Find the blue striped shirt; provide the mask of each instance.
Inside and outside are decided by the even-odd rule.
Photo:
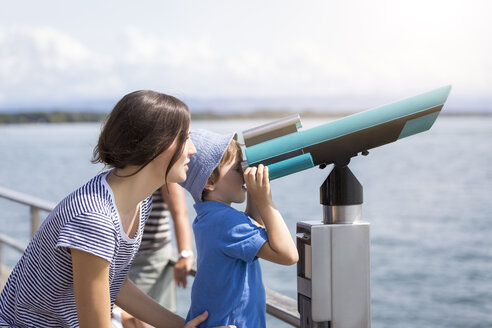
[[[112,192],[106,181],[107,171],[98,175],[60,202],[44,221],[29,244],[23,255],[13,270],[0,296],[0,327],[6,324],[12,327],[79,327],[73,288],[72,261],[69,248],[79,249],[102,258],[110,263],[109,275],[110,298],[112,307],[140,244],[145,223],[151,210],[151,197],[146,199],[140,203],[140,217],[139,226],[134,237],[130,239],[123,230]]]
[[[172,237],[171,226],[171,214],[167,205],[164,200],[160,188],[152,194],[152,210],[146,223],[139,251],[139,254],[150,252],[154,252],[162,248],[171,242]]]

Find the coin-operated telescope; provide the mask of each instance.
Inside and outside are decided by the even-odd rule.
[[[362,186],[347,166],[352,158],[359,154],[368,155],[368,150],[430,129],[440,112],[452,87],[447,86],[429,92],[352,115],[302,131],[299,115],[293,115],[243,132],[246,159],[243,163],[243,167],[263,164],[269,167],[270,180],[282,177],[316,166],[323,168],[330,164],[335,165],[320,189],[320,201],[323,206],[323,220],[297,222],[297,245],[300,259],[297,266],[298,309],[301,315],[301,327],[326,327],[335,328],[358,327],[370,327],[370,246],[369,223],[361,221],[361,207],[363,200]]]

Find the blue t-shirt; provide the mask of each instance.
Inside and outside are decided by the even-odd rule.
[[[265,229],[255,225],[252,219],[243,212],[237,210],[224,203],[213,201],[208,201],[194,205],[197,215],[193,223],[193,228],[197,250],[197,272],[194,281],[191,294],[191,305],[186,322],[207,310],[209,314],[208,319],[198,327],[213,327],[225,325],[235,325],[239,328],[260,328],[265,327],[266,311],[265,290],[263,285],[260,264],[256,255],[259,250],[268,239]]]
[[[140,203],[140,222],[135,236],[129,238],[123,230],[112,191],[106,181],[107,171],[91,179],[91,180],[60,202],[44,221],[29,244],[22,257],[13,270],[0,296],[0,326],[21,327],[79,327],[73,288],[72,261],[70,248],[78,249],[102,258],[110,263],[109,274],[109,282],[111,305],[113,305],[126,276],[134,256],[138,250],[146,220],[151,209],[151,201],[150,197]]]

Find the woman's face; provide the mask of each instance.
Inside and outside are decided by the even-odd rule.
[[[196,153],[196,149],[189,135],[189,130],[188,135],[183,150],[169,171],[165,183],[174,183],[181,182],[185,181],[187,176],[186,173],[188,169],[187,165],[190,160],[190,156]],[[154,159],[153,161],[155,168],[158,172],[159,176],[164,180],[167,168],[173,156],[177,150],[178,145],[177,138],[176,138],[168,149]]]
[[[190,161],[190,156],[194,155],[197,151],[189,135],[189,130],[188,135],[182,152],[177,159],[169,171],[166,183],[180,182],[184,182],[187,177],[186,173],[188,170],[188,165],[187,165]],[[176,150],[177,145],[175,145],[173,155]],[[176,141],[172,144],[176,144]]]

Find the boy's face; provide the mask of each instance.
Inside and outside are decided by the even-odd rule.
[[[214,185],[207,184],[205,187],[209,192],[206,200],[213,200],[222,202],[230,205],[232,202],[237,203],[244,203],[246,190],[244,184],[243,172],[241,166],[240,159],[236,156],[234,160],[222,167],[219,179]]]

